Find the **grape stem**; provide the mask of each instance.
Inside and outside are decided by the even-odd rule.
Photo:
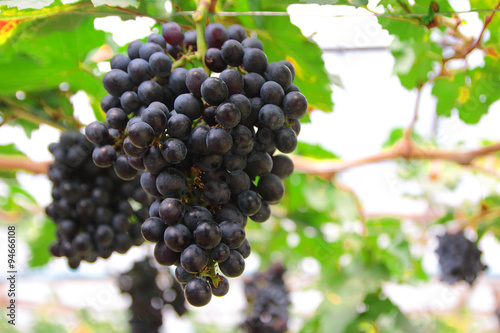
[[[8,115],[10,120],[13,120],[17,118],[24,119],[30,122],[37,124],[45,124],[55,128],[63,131],[68,129],[75,128],[80,128],[84,126],[78,120],[71,117],[67,119],[69,121],[73,123],[74,127],[67,127],[52,119],[48,119],[37,115],[26,108],[18,104],[7,99],[0,100],[0,105],[5,103],[5,111],[6,115]]]
[[[205,62],[205,54],[207,50],[207,46],[205,38],[206,19],[208,11],[211,6],[212,1],[208,0],[201,0],[197,7],[197,10],[193,13],[192,17],[195,22],[196,26],[197,46],[197,52],[203,65],[204,70],[209,77],[211,73],[207,66]]]
[[[175,61],[172,65],[172,70],[176,68],[183,67],[188,63],[197,60],[202,61],[201,53],[197,52],[195,53],[194,53],[182,56],[181,58]]]

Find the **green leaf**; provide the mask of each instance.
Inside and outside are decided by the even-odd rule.
[[[338,159],[338,156],[322,147],[320,144],[311,144],[299,141],[296,149],[294,152],[295,154],[307,157],[318,159]]]
[[[16,145],[13,143],[5,145],[0,145],[0,153],[1,155],[20,156],[26,157],[26,155],[18,149]]]
[[[500,62],[498,58],[486,57],[484,66],[473,69],[460,72],[449,78],[439,77],[435,82],[432,93],[438,100],[436,111],[438,115],[449,117],[453,109],[457,109],[460,119],[466,123],[470,124],[474,124],[478,123],[482,116],[488,113],[490,106],[495,102],[500,99],[500,82],[498,79],[500,76]]]
[[[31,31],[25,31],[15,44],[15,47],[5,47],[0,48],[3,55],[0,61],[0,76],[10,78],[0,82],[0,95],[12,95],[19,90],[27,91],[44,90],[52,88],[58,88],[59,84],[67,81],[73,91],[84,90],[88,93],[95,96],[102,96],[104,92],[100,79],[91,72],[95,65],[87,59],[90,52],[105,43],[105,33],[94,29],[92,17],[82,20],[81,16],[67,15],[59,15],[57,20],[52,19],[39,26],[36,35]],[[63,26],[75,20],[82,21],[74,31],[51,31],[59,24]],[[45,35],[46,29],[52,32]]]
[[[56,235],[56,226],[53,221],[48,218],[44,218],[41,223],[41,225],[37,225],[36,228],[32,228],[27,241],[29,247],[31,251],[31,256],[28,262],[30,267],[39,267],[44,265],[48,263],[51,256],[49,250],[50,244],[56,240],[55,233]]]
[[[404,137],[404,129],[400,128],[396,128],[392,130],[388,138],[382,145],[383,148],[387,148],[390,147],[400,140]]]

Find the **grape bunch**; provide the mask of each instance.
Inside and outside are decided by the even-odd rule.
[[[256,275],[249,280],[245,282],[245,292],[249,306],[249,312],[245,321],[241,326],[246,332],[253,333],[282,333],[287,332],[288,312],[288,307],[290,303],[288,291],[283,280],[283,276],[285,269],[281,263],[275,263],[264,272]]]
[[[465,237],[462,230],[462,232],[453,234],[447,233],[442,236],[438,236],[439,241],[439,245],[436,251],[439,257],[439,264],[441,268],[442,274],[441,280],[451,284],[462,280],[467,282],[472,285],[479,273],[487,268],[481,261],[480,257],[482,253],[473,242],[472,242]]]
[[[121,274],[118,281],[121,292],[130,294],[131,302],[130,308],[132,315],[129,321],[132,333],[155,333],[159,332],[159,328],[162,324],[162,308],[166,305],[170,305],[177,314],[181,316],[186,312],[185,301],[182,288],[180,285],[167,270],[161,272],[151,264],[151,258],[147,257],[144,260],[135,262],[133,267],[128,272]],[[157,281],[166,282],[166,286],[159,287]]]
[[[103,98],[101,105],[106,114],[106,124],[96,122],[89,125],[86,130],[87,138],[97,146],[92,155],[97,166],[114,166],[117,176],[126,179],[138,170],[143,171],[140,182],[144,190],[156,199],[149,209],[150,218],[142,224],[142,234],[146,241],[156,243],[154,252],[157,262],[163,265],[176,265],[176,278],[184,285],[186,298],[193,306],[205,306],[213,296],[224,296],[229,290],[228,277],[233,278],[242,274],[251,249],[245,231],[248,217],[258,223],[265,222],[271,215],[270,205],[276,204],[282,199],[285,189],[282,180],[290,176],[294,168],[292,159],[276,152],[290,153],[297,147],[297,135],[300,130],[300,118],[306,114],[308,107],[306,98],[293,83],[295,71],[290,61],[269,62],[259,39],[249,37],[242,26],[234,25],[227,28],[217,23],[206,25],[205,36],[208,49],[204,55],[204,62],[210,71],[220,73],[218,77],[210,76],[203,69],[195,67],[188,69],[182,67],[191,61],[195,64],[197,52],[196,32],[188,31],[184,33],[176,22],[168,22],[162,26],[162,35],[151,33],[146,42],[134,41],[127,46],[128,55],[118,54],[111,61],[111,71],[104,75],[103,84],[109,95]],[[172,55],[172,48],[176,48],[179,52]]]
[[[103,169],[96,167],[92,161],[91,155],[94,147],[82,134],[75,132],[66,132],[61,134],[60,141],[49,146],[49,150],[54,156],[55,162],[50,165],[48,176],[53,185],[52,194],[53,202],[46,207],[46,214],[57,224],[57,236],[58,240],[51,245],[50,250],[55,257],[67,257],[69,266],[75,270],[82,260],[89,262],[95,262],[98,257],[107,258],[114,252],[125,253],[133,245],[139,245],[143,243],[140,226],[143,221],[148,218],[148,208],[152,200],[141,187],[139,178],[129,182],[125,182],[116,177],[112,169]],[[142,208],[134,210],[129,202],[129,198],[133,199]]]

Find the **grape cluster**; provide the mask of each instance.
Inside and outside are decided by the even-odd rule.
[[[276,204],[283,198],[285,188],[282,180],[290,176],[294,168],[292,160],[285,155],[275,155],[276,151],[290,154],[296,147],[300,124],[299,118],[306,114],[308,106],[306,98],[293,83],[295,71],[289,60],[269,63],[261,42],[257,38],[248,37],[244,28],[237,24],[227,28],[217,23],[206,25],[205,36],[208,48],[203,60],[211,71],[220,73],[218,77],[210,76],[200,68],[184,69],[176,65],[185,64],[182,60],[196,54],[196,32],[183,32],[178,23],[170,22],[163,25],[161,34],[151,34],[146,42],[134,41],[128,45],[128,55],[116,55],[111,62],[112,70],[104,75],[103,84],[109,94],[102,101],[101,105],[106,114],[106,125],[97,121],[89,125],[86,131],[87,138],[98,146],[93,153],[94,162],[100,166],[113,166],[118,176],[125,179],[137,170],[142,170],[141,183],[143,189],[157,200],[150,207],[150,217],[142,226],[142,235],[147,241],[156,243],[154,254],[157,262],[163,265],[177,265],[176,277],[185,287],[185,294],[190,305],[199,306],[207,305],[212,296],[224,296],[229,290],[228,277],[236,277],[242,274],[251,249],[245,233],[247,218],[259,223],[267,221],[271,214],[270,205]],[[115,140],[109,144],[110,130]],[[178,53],[172,54],[172,48],[178,49]]]
[[[241,326],[246,332],[253,333],[283,333],[288,331],[287,325],[288,319],[288,307],[290,303],[288,292],[283,280],[283,276],[285,269],[281,263],[274,263],[268,270],[253,277],[248,281],[245,282],[245,292],[249,306],[249,312],[246,320]]]
[[[151,200],[139,184],[139,178],[129,182],[125,182],[117,178],[112,169],[103,169],[96,167],[92,161],[91,154],[94,147],[82,134],[75,132],[66,132],[61,134],[60,141],[49,146],[49,150],[54,156],[55,162],[50,165],[48,176],[53,185],[52,194],[53,202],[46,207],[46,214],[53,219],[57,226],[57,241],[52,244],[50,248],[52,255],[59,257],[63,256],[68,258],[68,265],[75,270],[82,260],[89,262],[95,262],[98,257],[107,258],[114,252],[125,253],[133,245],[139,245],[143,243],[140,226],[143,221],[148,218],[148,210]],[[142,208],[134,211],[128,199],[132,198],[136,206],[138,202]]]
[[[155,333],[159,332],[159,328],[162,324],[162,308],[166,305],[170,305],[177,314],[181,316],[186,312],[185,301],[182,288],[180,285],[167,270],[160,272],[151,263],[151,258],[147,257],[144,260],[135,262],[131,270],[120,275],[119,280],[119,287],[122,293],[128,293],[131,298],[131,302],[130,309],[132,313],[132,317],[129,321],[132,333]],[[157,281],[166,282],[166,286],[159,287]]]
[[[439,245],[436,252],[439,256],[439,264],[441,268],[442,274],[441,280],[451,284],[462,280],[467,282],[472,285],[479,273],[487,268],[481,261],[481,252],[474,243],[469,240],[464,236],[463,232],[453,234],[447,233],[442,236],[438,236],[439,241]]]

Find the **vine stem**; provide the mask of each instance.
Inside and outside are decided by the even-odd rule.
[[[355,167],[378,162],[400,158],[411,160],[442,160],[468,166],[477,158],[483,156],[500,151],[500,143],[495,144],[475,150],[465,151],[446,151],[435,149],[431,149],[418,146],[412,141],[408,141],[403,139],[391,149],[377,154],[350,161],[342,161],[336,160],[324,161],[319,161],[301,156],[293,155],[291,157],[294,162],[296,171],[315,174],[327,179],[332,179],[336,173]]]
[[[198,5],[197,10],[191,15],[194,21],[196,26],[197,44],[197,50],[205,72],[206,72],[209,77],[211,73],[207,66],[205,62],[205,54],[207,50],[207,46],[205,38],[206,17],[209,9],[213,1],[209,0],[201,0]]]
[[[24,119],[38,124],[42,124],[42,123],[63,131],[68,129],[68,128],[57,122],[53,120],[41,117],[21,106],[6,99],[2,99],[1,102],[5,103],[14,112],[10,113],[6,113],[13,119],[18,118]],[[79,120],[74,119],[75,123],[75,127],[80,128],[84,126],[84,125],[77,121]]]
[[[51,161],[36,162],[26,157],[21,157],[17,156],[15,157],[8,155],[0,155],[0,170],[20,170],[25,171],[36,174],[48,174],[49,165],[53,162]]]

